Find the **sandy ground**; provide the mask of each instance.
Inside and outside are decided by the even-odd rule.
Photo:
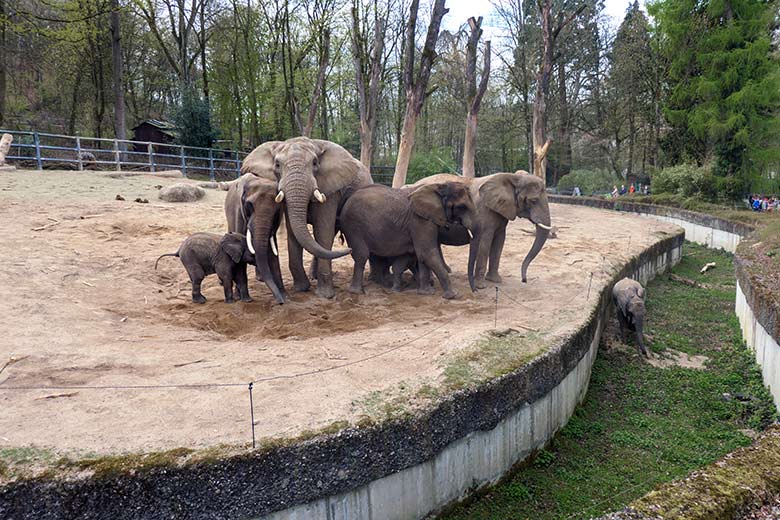
[[[177,181],[149,176],[114,179],[87,172],[18,172],[0,174],[0,302],[0,332],[0,448],[11,446],[53,447],[60,451],[104,453],[245,443],[251,440],[247,382],[262,379],[253,386],[257,438],[295,435],[342,420],[357,421],[382,392],[438,383],[449,359],[494,328],[537,329],[544,345],[574,330],[586,317],[595,299],[586,300],[591,272],[593,295],[605,284],[614,266],[676,228],[658,221],[572,206],[552,205],[553,223],[561,228],[560,238],[549,241],[529,270],[529,284],[520,283],[520,264],[532,241],[528,221],[510,223],[502,264],[503,279],[497,312],[493,285],[472,295],[465,276],[467,248],[444,248],[460,298],[448,302],[439,296],[419,296],[412,288],[399,294],[368,284],[364,296],[345,292],[352,269],[350,256],[334,261],[336,297],[326,302],[312,292],[292,294],[289,305],[277,306],[265,286],[252,280],[250,290],[256,302],[225,305],[216,276],[204,282],[205,306],[191,305],[189,280],[177,258],[164,258],[157,272],[152,268],[157,255],[175,251],[185,235],[197,231],[224,232],[223,192],[208,190],[205,198],[197,203],[171,204],[157,200],[157,188]],[[231,383],[239,386],[155,388],[66,388],[196,384]],[[280,243],[285,281],[291,291],[283,238]],[[45,389],[9,390],[21,386],[53,387]],[[136,197],[148,198],[149,204],[132,202]]]

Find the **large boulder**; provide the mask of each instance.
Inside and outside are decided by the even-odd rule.
[[[161,189],[158,196],[162,200],[169,202],[194,202],[204,197],[205,191],[196,185],[183,183],[177,183]]]

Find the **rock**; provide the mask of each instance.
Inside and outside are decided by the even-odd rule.
[[[5,165],[5,159],[10,150],[11,145],[13,140],[13,136],[5,132],[0,139],[0,166]]]
[[[177,183],[164,188],[160,190],[158,197],[162,200],[169,202],[194,202],[204,197],[205,191],[201,188],[195,185],[182,183]]]
[[[145,204],[149,202],[148,199],[138,197],[138,198],[135,199],[134,202],[141,203]]]
[[[115,200],[119,201],[123,201],[126,199],[119,194],[117,194],[115,198]]]

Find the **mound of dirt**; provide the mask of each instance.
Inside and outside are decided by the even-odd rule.
[[[161,189],[158,196],[162,200],[169,202],[193,202],[199,200],[205,196],[205,191],[200,187],[195,185],[183,183],[178,183]]]

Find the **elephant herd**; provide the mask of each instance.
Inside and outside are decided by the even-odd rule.
[[[225,210],[229,233],[245,235],[246,246],[254,258],[257,279],[267,285],[278,303],[286,303],[287,297],[281,274],[276,235],[283,219],[286,225],[289,267],[295,291],[307,291],[311,285],[303,263],[303,249],[313,255],[311,278],[317,279],[316,294],[327,299],[334,296],[331,261],[351,253],[354,261],[354,274],[348,291],[361,293],[366,260],[371,264],[371,279],[384,283],[392,267],[394,290],[400,290],[400,274],[409,267],[417,279],[418,293],[434,293],[430,273],[434,273],[442,286],[444,299],[457,295],[449,280],[450,269],[442,256],[441,245],[469,246],[467,273],[471,289],[485,288],[486,280],[500,283],[499,266],[508,221],[519,217],[528,219],[536,225],[536,238],[522,265],[522,280],[526,281],[528,266],[545,244],[550,230],[550,212],[542,180],[523,172],[495,174],[474,179],[448,174],[435,175],[399,189],[373,183],[367,169],[344,148],[329,141],[299,137],[282,141],[266,142],[255,149],[243,161],[241,178],[228,184]],[[337,231],[345,237],[348,248],[332,250]]]

